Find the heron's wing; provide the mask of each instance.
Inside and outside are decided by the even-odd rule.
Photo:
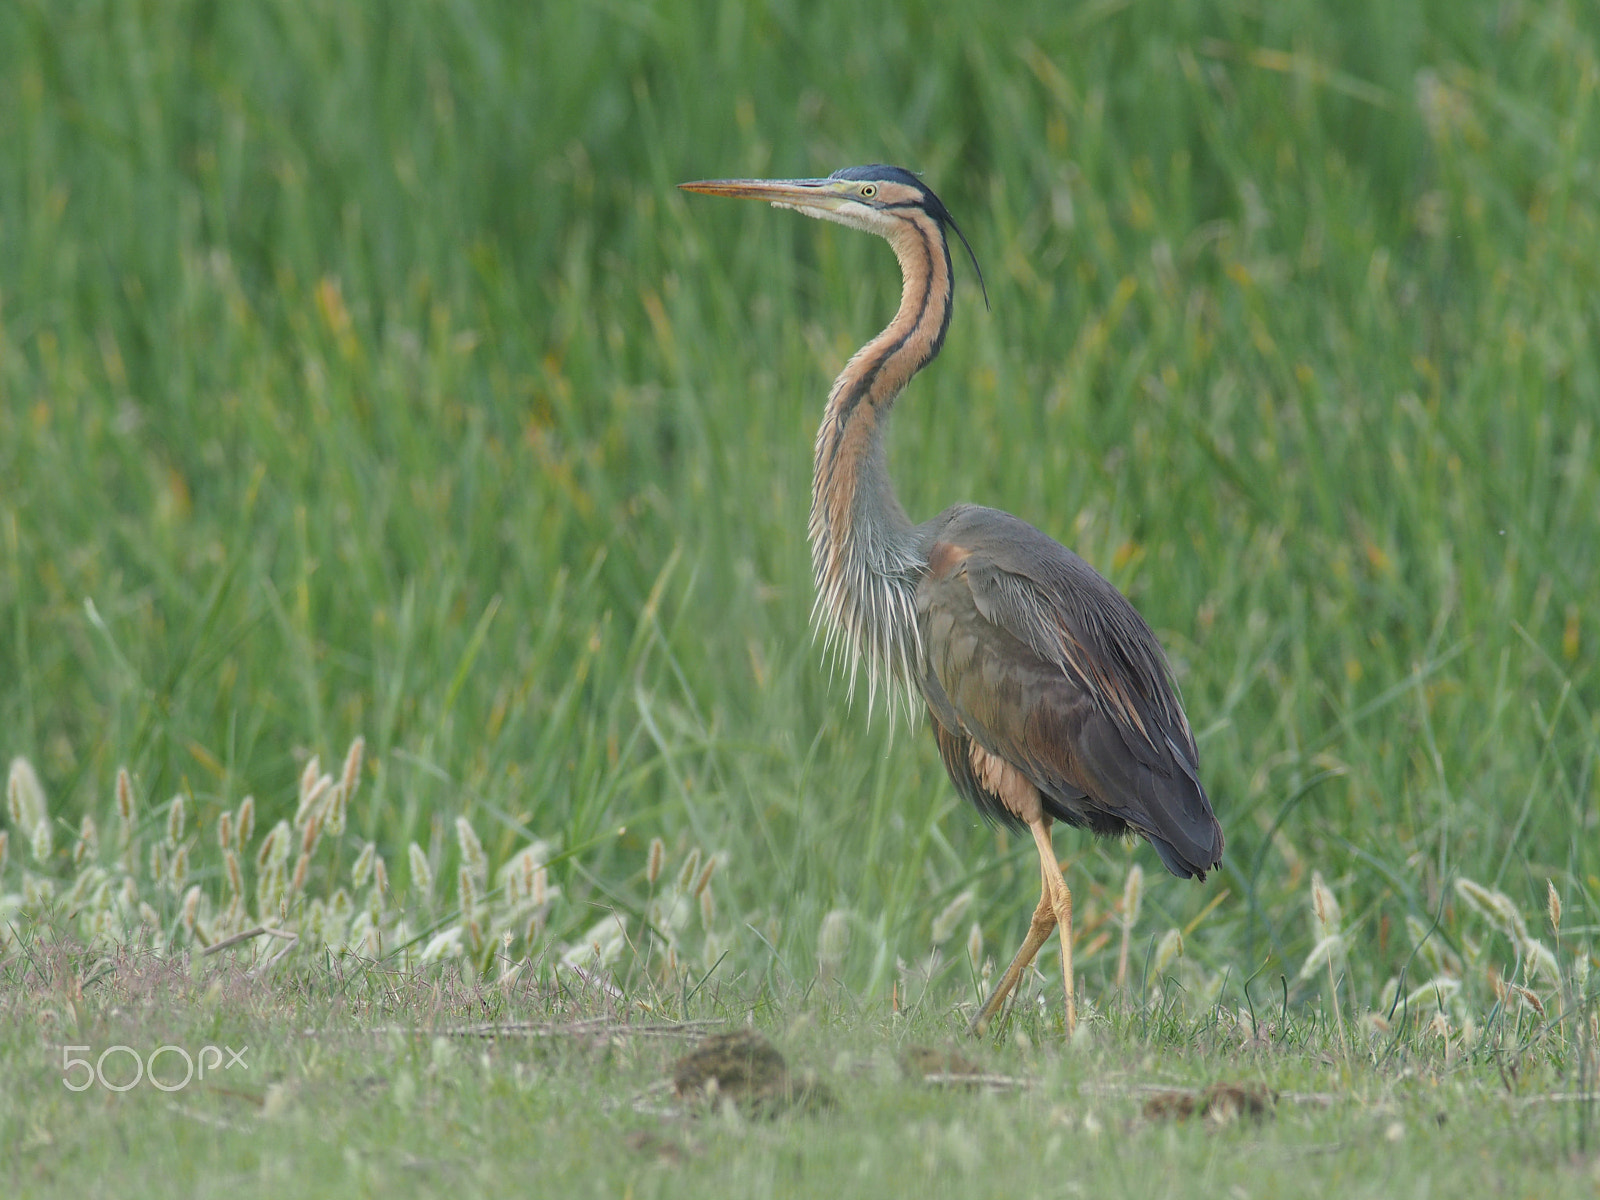
[[[992,510],[966,508],[945,515],[930,549],[930,571],[918,587],[917,605],[928,669],[923,689],[937,723],[1015,765],[1038,787],[1054,816],[1104,831],[1130,825],[1151,839],[1168,867],[1179,875],[1202,874],[1219,860],[1223,838],[1198,777],[1198,755],[1156,639],[1132,605],[1082,560],[1024,522]]]

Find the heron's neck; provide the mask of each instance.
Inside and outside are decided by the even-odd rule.
[[[935,221],[919,212],[890,239],[904,275],[899,312],[881,333],[856,352],[833,385],[816,441],[810,536],[818,596],[816,612],[832,640],[838,638],[852,671],[864,657],[874,693],[880,670],[902,684],[911,682],[920,652],[913,601],[916,584],[927,565],[888,476],[884,436],[892,404],[914,374],[938,354],[951,316],[951,264],[943,232]]]

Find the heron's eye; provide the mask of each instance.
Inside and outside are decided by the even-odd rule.
[[[877,189],[875,185],[870,183],[866,183],[861,186],[860,191],[860,195],[864,198],[872,198],[876,193]]]

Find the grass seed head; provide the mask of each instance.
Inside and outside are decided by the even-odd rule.
[[[699,892],[699,901],[703,928],[708,930],[712,928],[715,922],[716,912],[714,893],[707,887]]]
[[[199,912],[201,896],[201,888],[196,884],[188,890],[184,897],[181,913],[181,921],[184,929],[191,937],[194,935]]]
[[[159,931],[163,925],[158,913],[149,903],[141,901],[138,907],[139,916],[141,921],[145,926],[153,931]]]
[[[185,827],[185,801],[181,793],[174,796],[169,806],[166,834],[168,847],[175,847],[182,841]]]
[[[365,885],[371,873],[376,853],[375,843],[367,841],[351,869],[351,882],[354,887],[360,888]]]
[[[388,883],[386,862],[382,856],[375,853],[373,862],[372,873],[374,891],[381,894],[388,892]]]
[[[1144,885],[1144,876],[1141,865],[1134,863],[1130,868],[1126,878],[1121,905],[1123,925],[1130,929],[1137,923],[1142,905],[1142,896]]]
[[[1152,973],[1158,977],[1162,975],[1174,960],[1183,956],[1183,936],[1177,928],[1170,928],[1157,944],[1152,962]]]
[[[297,896],[303,894],[305,884],[309,874],[310,862],[310,857],[308,853],[302,852],[297,858],[290,882],[290,895]]]
[[[982,930],[979,924],[975,920],[971,925],[966,945],[966,950],[969,962],[974,970],[978,970],[983,961],[984,941]]]
[[[217,839],[219,847],[226,850],[232,846],[234,829],[233,814],[227,810],[223,810],[218,819],[217,828]]]
[[[189,872],[188,846],[179,846],[172,854],[170,864],[170,889],[175,893],[180,892],[187,879]]]
[[[323,816],[319,813],[311,816],[304,826],[302,831],[300,849],[302,856],[308,856],[313,853],[322,833],[323,825]]]
[[[237,855],[231,847],[224,850],[224,859],[225,871],[231,895],[236,897],[243,894],[243,884],[242,873]]]
[[[0,830],[0,875],[3,875],[8,854],[9,830]]]
[[[409,844],[408,859],[412,888],[425,898],[431,894],[433,883],[433,873],[425,853],[415,841]]]
[[[252,795],[247,795],[241,803],[236,820],[236,835],[235,848],[243,853],[245,847],[253,840],[255,820],[255,803]]]
[[[474,872],[464,863],[458,870],[458,902],[464,920],[469,919],[476,906],[477,897],[474,882]]]
[[[118,816],[124,827],[131,827],[134,817],[134,798],[130,774],[125,765],[118,768],[115,783],[115,799]]]
[[[834,909],[827,913],[820,925],[817,940],[817,954],[819,971],[825,980],[836,978],[841,968],[850,942],[850,930],[848,914],[844,909]]]
[[[653,837],[650,843],[647,859],[646,879],[649,885],[653,887],[659,879],[664,864],[665,852],[665,846],[663,840],[659,837]]]
[[[345,799],[346,803],[355,796],[360,780],[361,768],[363,764],[365,743],[364,737],[357,735],[350,744],[344,762],[339,783],[340,789]]]
[[[15,825],[29,833],[31,837],[36,826],[47,822],[47,801],[41,782],[28,759],[18,756],[12,760],[8,777],[7,796],[12,821]]]
[[[1519,947],[1529,938],[1523,916],[1509,897],[1498,890],[1489,889],[1463,876],[1455,881],[1457,892],[1471,907],[1492,924],[1515,946]]]
[[[335,838],[341,836],[345,832],[349,797],[342,786],[334,786],[328,794],[323,808],[322,819],[328,833]]]
[[[1337,901],[1319,871],[1313,871],[1311,886],[1315,934],[1319,944],[1339,934],[1342,926],[1342,914]]]
[[[321,774],[320,757],[312,754],[303,770],[298,783],[299,805],[302,809],[306,806],[308,797],[315,786]]]
[[[694,893],[697,897],[703,894],[707,888],[718,865],[717,855],[709,855],[694,885]]]
[[[930,933],[931,942],[936,946],[941,946],[951,937],[973,901],[975,894],[972,889],[966,889],[953,898],[933,920]]]
[[[482,845],[471,824],[464,815],[456,819],[456,827],[463,868],[471,872],[475,879],[486,881],[488,874],[488,864]]]
[[[1547,880],[1547,915],[1553,933],[1559,934],[1562,912],[1562,903],[1559,895],[1553,885],[1553,881]]]
[[[31,853],[36,862],[42,865],[48,863],[53,853],[53,832],[49,820],[41,820],[33,827],[30,842]]]
[[[73,853],[74,866],[81,866],[85,860],[93,861],[98,858],[99,848],[97,826],[92,816],[86,813],[81,820],[78,838]]]
[[[680,891],[688,893],[697,876],[700,865],[700,851],[697,847],[692,850],[682,866],[678,879],[678,887]]]

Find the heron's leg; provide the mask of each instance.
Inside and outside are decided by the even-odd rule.
[[[1029,823],[1040,857],[1046,888],[1046,896],[1051,901],[1053,916],[1061,935],[1061,956],[1065,997],[1065,1028],[1069,1037],[1076,1029],[1076,1010],[1072,950],[1072,898],[1054,852],[1050,834],[1050,823],[1047,817]]]
[[[1040,948],[1057,924],[1052,897],[1052,888],[1047,874],[1041,868],[1041,898],[1032,917],[1026,938],[1009,966],[982,1007],[969,1026],[969,1034],[980,1037],[985,1033],[990,1022],[1019,982],[1023,973],[1032,962]]]

